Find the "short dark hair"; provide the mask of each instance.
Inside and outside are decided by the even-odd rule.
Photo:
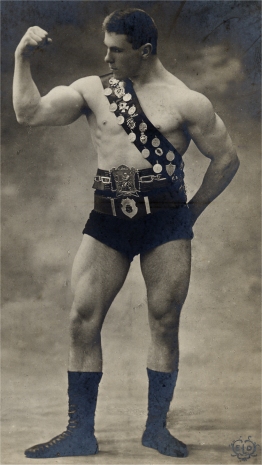
[[[131,8],[127,9],[118,9],[106,17],[103,23],[103,31],[112,32],[119,34],[123,34],[127,36],[127,40],[131,43],[133,49],[137,49],[147,43],[151,43],[152,47],[152,53],[154,56],[157,52],[157,45],[158,31],[153,19],[143,10],[135,8]]]

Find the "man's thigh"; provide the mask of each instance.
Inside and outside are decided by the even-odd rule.
[[[111,301],[115,296],[122,286],[124,282],[130,266],[129,259],[119,252],[88,235],[84,234],[82,241],[75,258],[72,271],[72,289],[74,293],[85,293],[91,291],[105,296],[105,300]]]
[[[140,256],[141,264],[141,270],[146,284],[149,302],[150,304],[150,299],[161,302],[170,301],[174,300],[182,305],[187,295],[190,277],[191,265],[191,240],[185,239],[181,239],[168,242],[155,248]]]

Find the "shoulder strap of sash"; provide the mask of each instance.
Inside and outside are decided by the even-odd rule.
[[[117,122],[121,125],[128,135],[130,142],[131,140],[144,157],[151,163],[156,174],[164,175],[172,181],[178,180],[182,181],[184,176],[182,156],[179,153],[173,146],[151,122],[147,117],[143,111],[133,87],[132,83],[128,78],[125,82],[113,78],[111,73],[99,77],[104,87],[104,92],[108,99],[110,104],[109,110],[114,112],[117,118]]]

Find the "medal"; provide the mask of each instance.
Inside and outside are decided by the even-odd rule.
[[[112,77],[109,79],[109,84],[115,86],[117,84],[118,84],[119,81],[116,79]]]
[[[152,146],[156,148],[157,147],[159,147],[160,143],[160,141],[156,136],[152,141]]]
[[[121,115],[117,117],[117,121],[119,125],[122,125],[123,124],[125,120],[124,116]]]
[[[115,95],[119,98],[123,97],[125,94],[125,92],[123,88],[118,87],[114,89],[114,91]]]
[[[109,109],[111,112],[115,112],[117,109],[117,104],[114,102],[110,104]]]
[[[128,109],[127,103],[125,102],[120,102],[119,105],[119,110],[121,110],[123,112]]]
[[[140,139],[141,143],[146,144],[147,140],[147,136],[145,134],[141,134]]]
[[[172,176],[175,170],[176,166],[174,164],[173,166],[171,162],[170,164],[166,165],[166,170],[169,176]]]
[[[118,83],[119,87],[124,88],[125,86],[125,82],[123,81],[119,81],[119,85]]]
[[[128,93],[123,96],[123,100],[126,102],[130,101],[132,99],[132,95],[129,93]]]
[[[153,171],[156,173],[161,173],[162,171],[162,166],[158,163],[153,166]]]
[[[112,94],[112,89],[110,88],[106,88],[104,91],[104,95],[108,96]]]
[[[160,148],[156,148],[155,153],[159,156],[161,156],[163,154],[163,150]]]
[[[127,124],[128,126],[131,130],[135,128],[136,124],[134,120],[132,119],[134,118],[128,118],[127,120]]]
[[[130,116],[131,114],[131,116],[136,112],[136,108],[133,104],[129,109],[128,112]]]
[[[143,122],[141,124],[140,122],[139,128],[140,132],[145,132],[147,129],[147,124]]]
[[[130,132],[128,136],[129,141],[133,143],[136,139],[136,134],[134,132]]]
[[[150,151],[149,150],[145,148],[146,149],[143,149],[141,153],[144,158],[148,158],[149,154],[150,156]]]
[[[166,159],[171,162],[172,161],[174,160],[175,156],[173,152],[172,151],[168,151],[168,153],[166,155]]]

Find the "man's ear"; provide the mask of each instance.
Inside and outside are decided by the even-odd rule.
[[[152,51],[152,45],[151,43],[148,43],[144,44],[144,45],[140,47],[141,55],[143,59],[146,59],[151,55]]]

